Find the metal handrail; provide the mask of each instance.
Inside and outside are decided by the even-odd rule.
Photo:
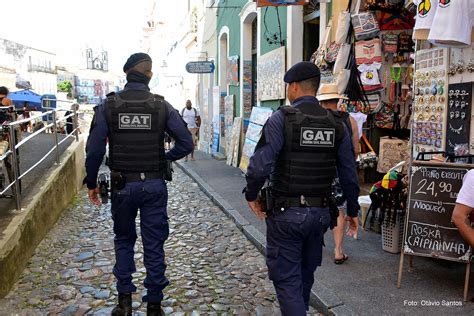
[[[11,155],[12,157],[13,180],[4,190],[0,192],[0,196],[4,195],[8,190],[14,187],[14,194],[16,201],[16,206],[18,211],[21,211],[21,197],[19,181],[32,171],[54,152],[56,155],[55,164],[60,165],[60,157],[59,146],[71,137],[75,138],[76,142],[79,141],[78,115],[78,111],[74,108],[72,113],[57,120],[57,113],[58,109],[47,108],[49,111],[31,117],[9,123],[3,126],[8,126],[9,130],[10,145],[10,149],[0,157],[0,163]],[[53,143],[53,147],[32,166],[27,171],[20,173],[17,150],[40,134],[49,130],[52,127]],[[15,138],[16,128],[22,124],[31,122],[49,115],[52,115],[52,122],[47,124],[40,129],[32,133],[17,143]],[[73,118],[73,131],[60,141],[58,141],[58,123],[65,121],[66,125],[71,123],[67,122],[67,118]],[[53,100],[55,101],[73,103],[73,101],[67,100]],[[50,99],[43,99],[42,102],[47,101],[54,101]]]

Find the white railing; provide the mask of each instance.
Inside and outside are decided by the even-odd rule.
[[[10,178],[10,173],[13,173],[13,177],[9,181],[9,185],[4,188],[0,193],[0,197],[4,196],[9,189],[12,189],[16,202],[16,209],[21,212],[21,199],[20,180],[30,173],[36,168],[48,157],[54,152],[55,154],[55,163],[57,166],[60,162],[60,155],[59,146],[70,138],[74,137],[76,141],[79,141],[78,114],[75,106],[71,114],[66,115],[59,119],[57,117],[57,109],[42,107],[49,111],[31,117],[1,125],[1,134],[7,136],[9,143],[9,150],[0,157],[0,163],[6,161],[11,155],[11,168],[13,172],[7,172],[7,176]],[[20,174],[20,163],[18,155],[19,149],[27,143],[43,132],[52,134],[52,148],[32,166],[24,172]],[[33,122],[51,116],[52,119],[50,123],[49,118],[41,129],[35,131],[17,143],[16,135],[20,133],[18,130],[21,124]],[[73,131],[60,141],[58,139],[58,124],[64,121],[64,125],[71,124],[66,120],[72,117]],[[71,101],[43,99],[42,101],[56,101],[74,103]]]

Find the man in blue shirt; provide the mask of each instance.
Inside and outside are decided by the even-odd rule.
[[[352,233],[358,229],[358,197],[359,193],[353,147],[347,130],[340,120],[337,113],[328,111],[320,106],[316,96],[320,81],[320,70],[311,62],[301,62],[289,69],[284,79],[287,84],[288,98],[293,107],[283,107],[272,115],[264,126],[261,138],[249,163],[246,178],[245,196],[249,206],[259,219],[266,219],[267,229],[266,259],[270,278],[274,283],[282,314],[294,316],[305,315],[309,307],[309,299],[316,268],[321,265],[322,257],[323,236],[330,224],[329,206],[333,179],[338,173],[344,196],[347,200],[347,207],[349,226]],[[273,205],[265,212],[257,194],[268,179]]]
[[[107,139],[109,143],[109,166],[111,171],[112,193],[112,216],[114,224],[116,262],[113,272],[117,279],[118,305],[114,309],[111,315],[132,315],[132,293],[137,291],[132,281],[132,275],[136,270],[134,259],[134,246],[137,238],[135,220],[139,208],[140,210],[140,222],[144,253],[144,262],[147,273],[144,283],[148,293],[142,298],[147,304],[147,315],[164,315],[161,309],[161,302],[163,298],[163,289],[170,283],[165,276],[164,243],[169,233],[167,211],[167,202],[168,194],[165,181],[168,163],[182,158],[189,154],[193,148],[192,137],[178,112],[160,96],[149,93],[148,84],[152,76],[152,62],[149,55],[142,53],[137,53],[130,56],[123,68],[127,76],[127,83],[123,91],[109,94],[104,102],[94,109],[95,113],[86,147],[86,182],[91,203],[100,205],[97,177],[106,149]],[[164,146],[164,136],[166,131],[175,141],[175,147],[165,153]]]

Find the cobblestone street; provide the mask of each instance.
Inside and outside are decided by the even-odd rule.
[[[236,227],[206,195],[181,170],[176,170],[175,179],[169,187],[169,199],[170,237],[165,245],[168,266],[167,275],[171,283],[165,291],[165,299],[162,303],[167,314],[176,315],[276,315],[278,308],[273,287],[267,276],[267,271],[264,258]],[[116,302],[115,282],[111,272],[114,262],[112,223],[109,205],[96,209],[89,204],[85,189],[78,197],[37,249],[20,278],[9,295],[0,301],[0,314],[41,315],[45,314],[78,315],[88,314],[99,315],[109,314]],[[137,271],[134,275],[134,281],[140,291],[134,295],[133,305],[136,315],[144,314],[146,307],[141,302],[141,292],[145,290],[142,283],[145,276],[141,240],[139,239],[136,246]]]

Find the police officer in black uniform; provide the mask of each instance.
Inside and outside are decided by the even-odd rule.
[[[160,96],[150,93],[148,84],[152,76],[152,60],[146,53],[137,53],[130,56],[123,68],[127,76],[127,83],[123,91],[109,94],[104,102],[96,108],[87,144],[86,169],[87,174],[85,181],[89,190],[89,198],[95,204],[100,204],[97,183],[97,175],[105,153],[107,138],[109,142],[109,166],[111,171],[112,193],[112,216],[114,223],[116,261],[113,272],[117,280],[118,303],[111,315],[132,315],[132,293],[137,291],[132,281],[132,275],[136,270],[134,259],[134,247],[137,237],[135,224],[138,208],[140,212],[140,222],[144,253],[144,262],[147,273],[144,283],[148,293],[142,298],[147,304],[148,315],[163,315],[161,304],[163,297],[163,289],[170,283],[165,276],[164,243],[169,233],[167,211],[167,200],[168,196],[166,182],[168,162],[180,159],[190,153],[193,148],[192,137],[178,112]],[[166,153],[164,147],[164,138],[165,132],[172,136],[175,141],[175,147]]]
[[[292,106],[282,107],[270,117],[263,129],[262,135],[250,160],[246,177],[245,197],[254,213],[261,219],[266,218],[267,230],[267,240],[266,257],[270,278],[273,282],[283,315],[299,316],[305,315],[309,307],[309,299],[316,268],[321,265],[322,257],[323,236],[330,224],[331,218],[329,209],[333,180],[338,173],[347,205],[348,219],[352,232],[358,229],[358,197],[359,193],[353,147],[348,133],[337,113],[322,108],[315,97],[320,83],[320,70],[311,62],[300,62],[287,71],[284,79],[287,84],[288,98]],[[267,204],[272,206],[263,208],[258,193],[268,179],[269,183]]]

